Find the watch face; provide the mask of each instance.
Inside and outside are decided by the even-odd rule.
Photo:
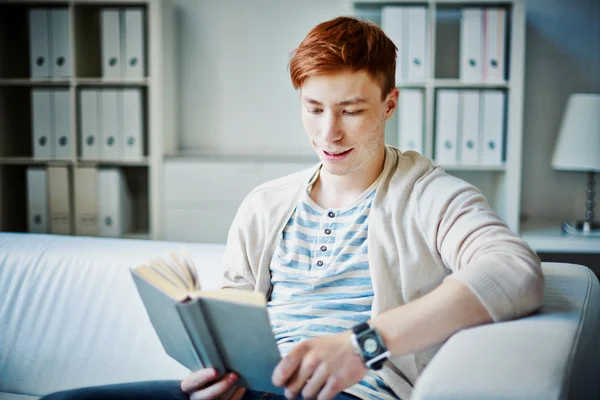
[[[370,355],[374,354],[378,351],[379,345],[377,341],[374,337],[367,337],[363,342],[363,347],[366,353]]]

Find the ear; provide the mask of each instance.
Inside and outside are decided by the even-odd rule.
[[[385,101],[386,103],[385,119],[387,120],[391,118],[398,105],[399,93],[399,89],[395,87],[388,94]]]

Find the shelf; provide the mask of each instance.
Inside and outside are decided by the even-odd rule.
[[[70,85],[70,80],[66,79],[47,80],[24,78],[5,78],[0,80],[0,86],[15,86],[38,87],[36,86],[45,87],[64,87]]]
[[[127,239],[144,240],[151,240],[152,236],[147,232],[133,232],[129,233],[125,233],[122,237]]]
[[[76,78],[75,85],[80,86],[123,86],[125,87],[130,86],[141,87],[148,86],[148,79],[128,79],[124,78],[118,79],[96,78]]]
[[[537,252],[566,253],[589,253],[600,254],[600,238],[592,238],[580,237],[568,235],[561,230],[561,220],[541,220],[539,221],[531,221],[521,224],[520,234],[523,239]]]
[[[0,165],[22,165],[29,166],[27,165],[38,166],[50,166],[57,165],[61,166],[74,164],[71,159],[44,159],[28,157],[0,157]]]
[[[116,160],[99,160],[77,159],[77,166],[84,167],[109,166],[125,166],[142,167],[149,166],[150,162],[148,157],[145,157],[141,159],[136,159],[128,160],[124,159]]]
[[[433,82],[433,87],[438,88],[458,88],[487,89],[508,89],[509,85],[507,81],[501,82],[464,82],[458,79],[434,79]]]
[[[450,171],[463,171],[486,172],[504,172],[506,169],[505,165],[491,166],[487,166],[483,165],[479,166],[475,165],[476,166],[466,166],[468,165],[460,166],[462,165],[449,166],[441,165],[445,170]]]

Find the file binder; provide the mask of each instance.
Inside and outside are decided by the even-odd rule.
[[[121,130],[123,137],[120,141],[122,146],[122,157],[128,159],[140,159],[143,155],[143,133],[142,97],[141,88],[126,88],[121,91],[123,108],[122,112],[123,126]]]
[[[141,8],[128,8],[123,11],[121,16],[124,21],[124,32],[122,32],[122,48],[124,48],[124,56],[122,57],[123,75],[128,78],[141,78],[145,76],[145,72],[144,30],[143,11]]]
[[[499,166],[503,164],[504,143],[503,139],[505,122],[505,95],[503,91],[497,90],[487,90],[482,92],[482,102],[483,116],[482,120],[483,126],[481,131],[483,144],[482,149],[482,164],[490,166]]]
[[[101,38],[102,60],[102,76],[106,78],[116,78],[121,77],[122,73],[121,68],[121,39],[120,14],[118,9],[109,8],[101,9]]]
[[[423,135],[424,129],[423,106],[424,108],[423,92],[418,89],[405,89],[400,92],[399,105],[399,146],[401,151],[416,151],[423,154]]]
[[[464,8],[462,11],[460,37],[460,79],[464,82],[476,82],[482,80],[482,56],[483,38],[482,15],[482,9],[470,8]]]
[[[101,109],[101,95],[99,91],[95,89],[84,88],[80,92],[79,100],[80,104],[79,110],[80,124],[80,128],[79,135],[80,141],[81,157],[87,159],[95,159],[97,160],[101,158],[101,128],[101,118],[102,114]]]
[[[33,148],[33,158],[52,158],[54,155],[54,142],[52,120],[52,94],[50,89],[42,88],[33,88],[31,94],[32,114]]]
[[[405,12],[402,7],[396,6],[383,6],[381,14],[381,25],[382,29],[394,44],[397,48],[396,71],[395,78],[397,83],[405,81],[406,66],[407,40],[405,32],[407,29],[403,20]]]
[[[100,154],[103,159],[115,160],[121,158],[121,150],[122,146],[121,141],[123,136],[121,132],[122,125],[121,114],[122,107],[121,94],[118,89],[103,89],[101,92],[101,102],[102,116],[101,121],[102,133]]]
[[[49,11],[50,21],[50,31],[51,49],[50,53],[51,59],[51,76],[55,78],[63,78],[71,76],[71,71],[70,44],[70,40],[69,13],[67,9],[54,9]]]
[[[54,89],[52,93],[53,111],[52,115],[53,125],[53,131],[52,136],[54,139],[54,143],[55,157],[59,159],[68,159],[72,157],[72,149],[71,120],[70,93],[68,89],[64,89]]]
[[[505,10],[501,9],[489,9],[484,12],[485,30],[484,61],[483,70],[483,79],[487,81],[496,82],[500,82],[504,81],[505,65]]]
[[[48,233],[48,194],[47,173],[44,168],[29,167],[27,170],[27,211],[28,215],[27,230],[31,233]]]
[[[480,111],[479,113],[480,98],[479,91],[475,90],[465,90],[461,93],[460,116],[460,134],[459,159],[461,165],[475,166],[481,164],[481,153],[479,137],[479,125]]]
[[[120,237],[125,233],[131,231],[131,199],[124,173],[120,168],[103,168],[98,170],[98,200],[99,236],[115,237]]]
[[[436,112],[436,125],[435,154],[435,160],[438,164],[446,166],[457,165],[457,147],[458,127],[459,93],[457,90],[440,90],[437,95]]]
[[[50,27],[49,14],[47,9],[33,8],[29,10],[29,37],[30,59],[30,74],[33,79],[46,79],[51,76],[50,61],[50,50],[48,41],[48,37],[50,32]]]
[[[71,223],[71,203],[69,179],[69,172],[67,167],[47,167],[48,179],[48,190],[50,217],[50,233],[68,235],[72,234]]]
[[[98,172],[96,168],[92,167],[83,167],[74,169],[74,184],[75,234],[85,236],[98,236],[99,231],[98,220]]]
[[[425,82],[426,68],[425,62],[426,58],[426,11],[425,7],[407,7],[404,11],[407,17],[408,33],[407,80],[411,82]]]

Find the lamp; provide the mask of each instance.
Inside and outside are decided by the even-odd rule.
[[[594,221],[594,206],[595,186],[594,173],[600,171],[600,94],[582,94],[578,93],[570,96],[568,100],[566,109],[562,121],[552,160],[552,167],[557,170],[586,171],[588,175],[587,197],[585,219],[572,222],[564,220],[561,226],[566,233],[584,236],[600,236],[600,222]]]

